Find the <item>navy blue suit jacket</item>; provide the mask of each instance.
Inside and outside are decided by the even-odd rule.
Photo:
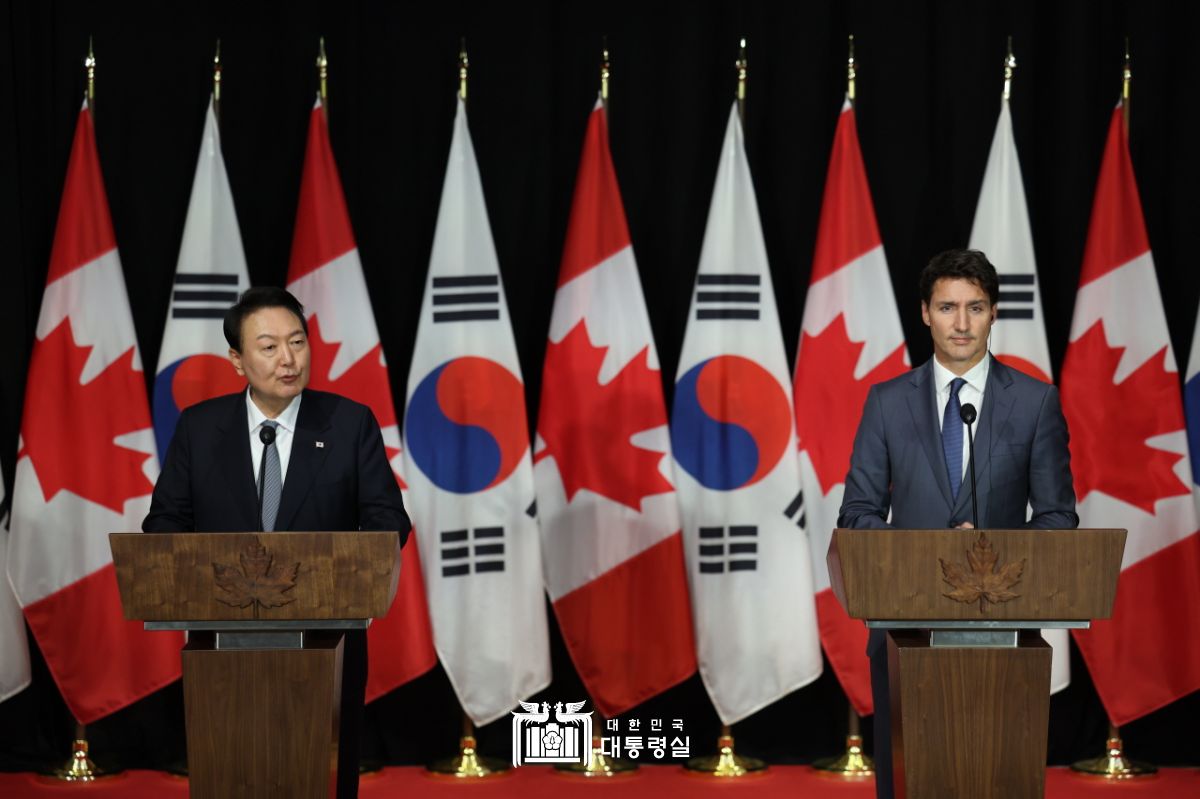
[[[871,387],[856,436],[838,522],[839,527],[921,529],[952,528],[972,519],[969,470],[956,500],[952,499],[937,410],[932,360],[905,374]],[[1001,363],[988,354],[991,361],[975,443],[979,527],[1001,529],[1023,528],[1072,529],[1078,526],[1068,444],[1068,433],[1056,388]],[[872,634],[869,651],[880,645],[885,637]]]
[[[386,456],[378,424],[367,407],[337,395],[305,389],[299,412],[275,530],[284,531],[399,530],[402,544],[411,528],[396,480]],[[260,530],[256,482],[251,459],[245,391],[204,401],[182,411],[142,528],[147,532],[231,532]]]

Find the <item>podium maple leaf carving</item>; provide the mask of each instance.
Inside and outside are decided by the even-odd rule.
[[[213,562],[214,581],[228,596],[217,596],[218,601],[231,606],[243,608],[255,604],[256,615],[258,607],[273,608],[293,602],[296,597],[283,595],[295,586],[299,562],[286,566],[275,565],[273,556],[256,538],[254,542],[246,545],[239,556],[240,567]]]
[[[1009,562],[997,568],[998,554],[981,531],[972,548],[966,551],[967,564],[953,563],[939,557],[944,581],[955,590],[942,594],[948,598],[964,603],[979,602],[980,612],[986,611],[986,602],[1001,603],[1020,597],[1010,589],[1019,582],[1026,563],[1025,559]]]

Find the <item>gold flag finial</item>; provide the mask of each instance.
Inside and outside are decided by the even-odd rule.
[[[94,54],[92,37],[89,35],[88,53],[85,59],[84,64],[86,71],[86,96],[89,107],[94,106],[95,84],[95,74],[96,60]]]
[[[847,82],[847,97],[853,105],[856,98],[856,68],[854,34],[849,34],[848,41]]]
[[[216,44],[216,49],[213,61],[213,100],[214,108],[219,108],[220,100],[220,94],[222,75],[222,68],[220,52],[220,39],[218,38]]]
[[[464,37],[460,37],[460,49],[458,55],[459,97],[465,102],[467,98],[468,75],[469,63]]]
[[[746,87],[748,72],[748,63],[746,53],[746,38],[742,37],[739,43],[739,56],[735,62],[735,66],[737,73],[737,87],[736,94],[739,114],[744,120],[744,115],[746,95]]]
[[[1012,45],[1012,38],[1010,34],[1007,40],[1007,53],[1004,62],[1004,79],[1003,100],[1010,100],[1012,82],[1017,66],[1017,62],[1014,55]]]
[[[602,102],[607,106],[609,92],[610,64],[609,51],[607,45],[607,36],[602,36],[602,58],[600,68],[600,94]]]
[[[327,106],[327,88],[328,60],[325,49],[324,36],[319,37],[319,50],[316,62],[319,80],[319,95],[323,106]]]
[[[1123,75],[1122,98],[1123,119],[1127,134],[1130,114],[1131,90],[1132,76],[1129,38],[1125,37],[1125,44]]]

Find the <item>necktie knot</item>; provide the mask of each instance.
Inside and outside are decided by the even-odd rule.
[[[963,377],[956,377],[952,379],[950,386],[950,395],[956,398],[960,390],[967,382]]]

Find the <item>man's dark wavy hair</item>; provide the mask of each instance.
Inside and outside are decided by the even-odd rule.
[[[246,317],[263,308],[282,307],[292,312],[300,321],[302,329],[307,337],[308,329],[302,304],[289,292],[282,288],[267,286],[250,288],[241,294],[237,302],[226,311],[223,322],[223,333],[230,347],[240,353],[242,349],[241,333],[243,323]]]
[[[996,269],[982,251],[967,249],[953,249],[942,252],[933,257],[920,273],[919,286],[922,299],[926,306],[930,302],[934,285],[940,278],[964,279],[977,284],[988,296],[992,305],[999,303],[999,281]]]

